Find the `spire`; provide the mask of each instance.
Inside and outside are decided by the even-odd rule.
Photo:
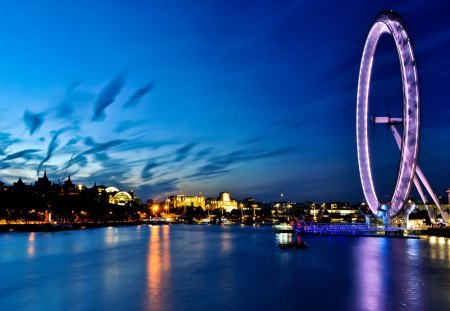
[[[45,168],[44,174],[42,179],[47,182],[48,180],[47,173],[46,175],[46,170]]]

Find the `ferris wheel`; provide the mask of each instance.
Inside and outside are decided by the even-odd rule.
[[[370,30],[366,40],[360,67],[357,98],[356,125],[358,165],[363,192],[367,203],[373,214],[387,218],[396,216],[403,212],[409,213],[408,199],[413,183],[417,189],[425,205],[427,200],[419,181],[420,180],[439,209],[444,222],[449,223],[449,215],[441,207],[437,198],[417,163],[419,144],[420,114],[418,78],[415,58],[409,37],[398,15],[393,10],[378,15]],[[399,59],[403,92],[403,118],[382,117],[374,116],[371,120],[376,124],[387,124],[390,128],[401,153],[397,179],[391,199],[387,204],[382,204],[376,193],[372,175],[368,133],[369,115],[368,109],[371,73],[377,44],[382,34],[389,34],[394,40]],[[426,205],[431,221],[435,220],[434,211]],[[402,136],[396,128],[402,125]]]

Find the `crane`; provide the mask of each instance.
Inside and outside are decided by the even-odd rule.
[[[71,165],[71,163],[75,154],[76,153],[72,153],[72,154],[69,161],[67,166],[64,168],[60,170],[64,170],[64,175],[63,173],[62,179],[64,182],[64,179],[67,173],[68,169]],[[59,184],[61,185],[61,180],[59,180]]]

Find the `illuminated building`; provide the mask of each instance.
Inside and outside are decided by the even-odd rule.
[[[114,197],[119,191],[120,190],[115,187],[110,187],[112,186],[108,187],[104,190],[108,196],[108,202],[111,204],[115,204],[115,200]]]
[[[108,203],[112,204],[121,205],[121,206],[125,205],[130,202],[133,201],[133,196],[129,193],[124,191],[120,191],[118,188],[110,186],[105,188],[104,191],[107,194],[108,198]]]
[[[121,191],[117,193],[113,196],[114,204],[119,205],[125,205],[131,201],[133,200],[132,196],[128,193],[124,191]]]
[[[188,196],[184,194],[175,195],[173,196],[169,196],[167,200],[165,201],[167,202],[169,207],[173,208],[182,207],[190,207],[188,206],[196,207],[200,207],[205,210],[205,198],[200,192],[199,195],[195,196]]]
[[[237,209],[238,207],[237,202],[236,200],[231,198],[229,193],[227,192],[222,192],[219,198],[212,199],[211,198],[209,202],[209,206],[212,210],[216,209],[220,209],[224,211],[225,212],[230,213],[233,209]]]

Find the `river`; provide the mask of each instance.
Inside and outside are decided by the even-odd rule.
[[[450,241],[443,238],[409,239],[354,237],[317,237],[303,238],[311,246],[306,250],[277,248],[279,242],[300,238],[287,234],[274,234],[269,227],[202,225],[178,225],[152,226],[143,225],[127,227],[110,227],[97,229],[42,233],[0,233],[0,310],[243,310],[450,310]]]

